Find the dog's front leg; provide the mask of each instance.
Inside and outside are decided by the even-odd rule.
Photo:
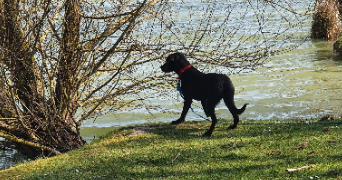
[[[216,115],[215,114],[213,110],[210,114],[211,114],[210,116],[212,120],[212,123],[210,127],[202,136],[205,137],[210,137],[212,133],[215,128],[217,121]]]
[[[181,112],[181,117],[177,120],[176,121],[172,121],[171,125],[172,124],[175,125],[181,123],[185,120],[186,115],[192,103],[192,99],[185,99],[182,113]]]

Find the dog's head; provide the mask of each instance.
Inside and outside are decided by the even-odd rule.
[[[176,53],[169,55],[166,60],[166,63],[160,67],[163,72],[171,72],[173,71],[179,74],[180,70],[189,65],[191,64],[187,61],[187,60],[183,54],[179,53]]]

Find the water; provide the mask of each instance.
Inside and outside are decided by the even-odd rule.
[[[240,117],[246,120],[250,119],[257,120],[261,119],[272,120],[280,120],[306,118],[318,118],[324,115],[329,114],[337,116],[342,115],[342,99],[340,98],[342,93],[342,82],[341,78],[342,66],[342,58],[332,51],[333,42],[329,42],[314,40],[310,40],[295,50],[288,53],[277,56],[263,66],[252,72],[242,74],[230,75],[236,89],[235,102],[238,109],[245,103],[250,103],[246,110]],[[136,109],[131,111],[121,112],[117,112],[100,117],[93,124],[93,120],[88,120],[84,122],[81,134],[88,140],[95,138],[108,132],[115,126],[122,126],[152,122],[171,122],[179,117],[182,109],[183,101],[179,96],[175,88],[168,92],[169,98],[154,98],[149,102],[162,109],[152,110],[150,115],[145,109]],[[223,102],[216,107],[217,118],[233,119]],[[204,115],[203,111],[199,102],[194,101],[192,106],[196,112]],[[204,120],[190,111],[189,110],[186,120]]]
[[[7,142],[2,138],[0,138],[0,170],[8,168],[20,162],[22,162],[28,160],[26,157],[16,150],[14,145],[9,142]]]
[[[240,117],[245,120],[251,119],[255,120],[262,119],[282,120],[304,118],[314,118],[329,114],[337,116],[341,115],[342,100],[340,96],[342,92],[342,83],[340,78],[342,69],[342,58],[336,54],[331,50],[334,43],[314,40],[309,40],[293,51],[275,56],[265,64],[254,71],[237,74],[231,72],[224,69],[211,69],[200,67],[199,70],[206,72],[218,72],[227,74],[231,78],[236,89],[235,104],[239,108],[245,103],[250,103],[246,110]],[[111,131],[114,127],[153,122],[170,122],[175,119],[179,118],[183,104],[175,87],[172,89],[167,89],[163,92],[165,96],[160,96],[151,98],[146,101],[147,108],[128,109],[120,111],[116,111],[99,117],[95,120],[91,119],[83,122],[81,134],[88,142]],[[11,144],[3,144],[3,139],[0,139],[0,169],[6,168],[11,166],[21,159],[23,159]],[[229,20],[232,26],[237,23],[237,28],[249,25],[255,26],[258,22],[247,19],[240,21],[237,19],[242,18],[238,14],[232,14]],[[233,119],[223,102],[216,107],[217,118]],[[301,30],[293,31],[305,36],[309,34],[310,22],[306,22]],[[200,102],[194,102],[192,106],[196,112],[204,115]],[[189,111],[186,120],[204,120]],[[197,10],[196,3],[193,3],[193,8],[183,10],[178,12],[185,13],[192,9]],[[245,3],[233,5],[238,8],[245,7]],[[192,27],[196,26],[196,17],[193,16]],[[244,33],[255,30],[251,28],[243,32],[237,32],[235,35],[239,33]],[[236,39],[231,41],[233,46],[239,43]],[[294,7],[306,7],[305,2]],[[271,31],[273,27],[269,26],[263,31]],[[277,39],[273,48],[278,48]],[[187,20],[185,15],[178,18]],[[267,22],[272,25],[272,17]],[[277,15],[273,10],[271,17]],[[147,89],[144,93],[153,93]],[[266,7],[265,11],[270,12]],[[228,7],[228,4],[223,7]]]

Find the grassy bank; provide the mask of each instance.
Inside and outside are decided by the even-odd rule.
[[[342,131],[337,124],[309,124],[273,125],[240,125],[237,129],[230,131],[226,130],[227,125],[218,124],[211,138],[204,138],[200,136],[209,126],[209,122],[186,122],[182,125],[174,126],[164,124],[149,124],[132,127],[119,128],[105,137],[77,150],[51,158],[41,159],[16,166],[9,169],[0,171],[0,179],[311,179],[333,179],[342,178]],[[285,170],[291,168],[299,168],[308,165],[314,165],[314,167],[290,173]]]

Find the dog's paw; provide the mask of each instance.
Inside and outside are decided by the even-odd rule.
[[[201,136],[204,137],[211,137],[212,132],[211,134],[211,132],[206,132]]]
[[[236,126],[232,125],[231,125],[226,129],[228,130],[232,130],[236,128]]]
[[[176,125],[181,123],[185,120],[181,120],[179,119],[175,121],[173,121],[172,120],[171,125]]]

